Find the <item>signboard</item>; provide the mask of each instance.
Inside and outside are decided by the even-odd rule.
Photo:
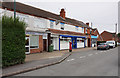
[[[45,33],[33,32],[26,32],[26,34],[37,35],[42,35],[43,37],[43,39],[47,39],[47,34]]]

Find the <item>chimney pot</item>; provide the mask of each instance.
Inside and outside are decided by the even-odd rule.
[[[60,12],[60,16],[65,19],[65,11],[63,7]]]
[[[85,24],[89,26],[89,23],[87,23]]]

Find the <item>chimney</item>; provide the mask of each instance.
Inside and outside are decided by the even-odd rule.
[[[65,10],[62,8],[60,12],[60,16],[65,19]]]
[[[89,23],[87,23],[85,24],[89,26]]]

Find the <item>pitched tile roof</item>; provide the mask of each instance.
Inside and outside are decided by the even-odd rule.
[[[69,23],[75,25],[84,27],[89,28],[91,28],[82,22],[74,19],[73,19],[66,17],[66,19],[65,20],[60,17],[60,15],[55,14],[41,9],[30,6],[19,2],[16,2],[16,11],[19,12],[20,12],[32,15],[45,18],[56,20],[65,21],[67,23]],[[2,4],[2,8],[7,8],[11,10],[14,10],[14,2],[3,2]]]
[[[114,37],[115,39],[115,33],[107,32],[109,31],[105,31],[100,34],[103,40],[104,41],[113,40]]]

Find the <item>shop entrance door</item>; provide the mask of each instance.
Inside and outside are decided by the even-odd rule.
[[[90,42],[90,38],[88,38],[88,47],[92,46],[91,45]]]
[[[43,51],[47,51],[47,39],[43,39]]]
[[[29,37],[25,37],[25,47],[26,51],[25,49],[25,54],[29,54],[30,52],[30,38]]]
[[[72,40],[72,47],[73,49],[77,48],[77,38],[73,37]]]

